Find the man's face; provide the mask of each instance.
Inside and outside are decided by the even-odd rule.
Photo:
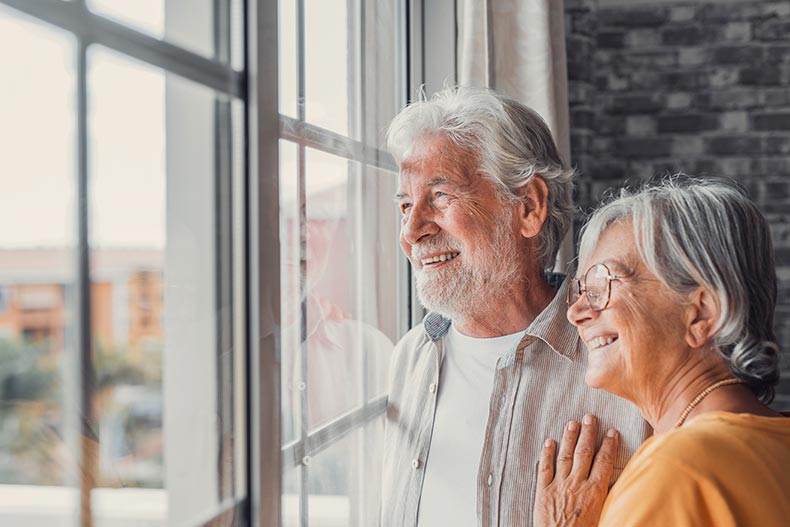
[[[400,186],[397,198],[402,217],[400,244],[413,266],[420,300],[426,308],[452,318],[474,315],[476,309],[490,309],[491,302],[511,292],[520,274],[522,255],[519,250],[520,236],[517,218],[517,205],[508,203],[501,199],[493,182],[477,173],[479,163],[473,154],[456,146],[442,136],[428,136],[421,139],[401,165]]]

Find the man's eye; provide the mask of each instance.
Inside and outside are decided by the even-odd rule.
[[[447,197],[448,195],[448,194],[441,191],[436,191],[433,195],[437,198]]]
[[[411,203],[401,203],[400,206],[400,210],[402,214],[406,214],[408,210],[409,209],[413,206],[412,205]]]

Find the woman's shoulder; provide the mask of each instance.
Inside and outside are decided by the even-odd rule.
[[[751,458],[758,452],[771,452],[790,463],[790,417],[767,417],[726,412],[708,412],[689,421],[682,427],[655,438],[654,443],[648,446],[647,456],[671,459],[688,467],[693,467],[710,463],[718,464],[723,459],[728,459],[732,456]]]

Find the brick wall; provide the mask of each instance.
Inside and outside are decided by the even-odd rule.
[[[584,211],[590,209],[607,189],[661,175],[680,171],[700,176],[711,175],[728,176],[744,184],[772,226],[779,279],[779,302],[774,325],[783,354],[783,376],[775,406],[790,409],[790,1],[700,1],[640,3],[637,7],[627,0],[619,8],[610,0],[601,8],[596,0],[566,0],[566,17],[572,158],[580,173],[577,198]]]

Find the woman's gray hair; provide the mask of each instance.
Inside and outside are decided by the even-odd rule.
[[[507,202],[513,203],[523,199],[523,192],[535,175],[541,176],[548,187],[548,215],[539,237],[539,261],[544,270],[552,267],[563,238],[571,225],[574,213],[572,198],[574,170],[565,168],[547,126],[537,113],[521,104],[487,89],[467,87],[448,87],[426,100],[424,95],[401,111],[390,124],[387,133],[388,147],[399,166],[420,138],[429,135],[442,135],[459,147],[474,153],[478,156],[481,174],[490,178],[500,191],[500,196]]]
[[[623,189],[620,197],[596,210],[582,231],[579,260],[584,263],[604,231],[613,223],[632,220],[637,248],[648,268],[683,301],[700,286],[712,293],[721,312],[715,327],[712,344],[726,360],[732,373],[747,384],[762,401],[768,403],[773,399],[775,386],[778,381],[778,348],[773,330],[773,319],[777,293],[773,248],[768,224],[753,202],[737,187],[719,180],[703,180],[677,175],[633,193]]]

